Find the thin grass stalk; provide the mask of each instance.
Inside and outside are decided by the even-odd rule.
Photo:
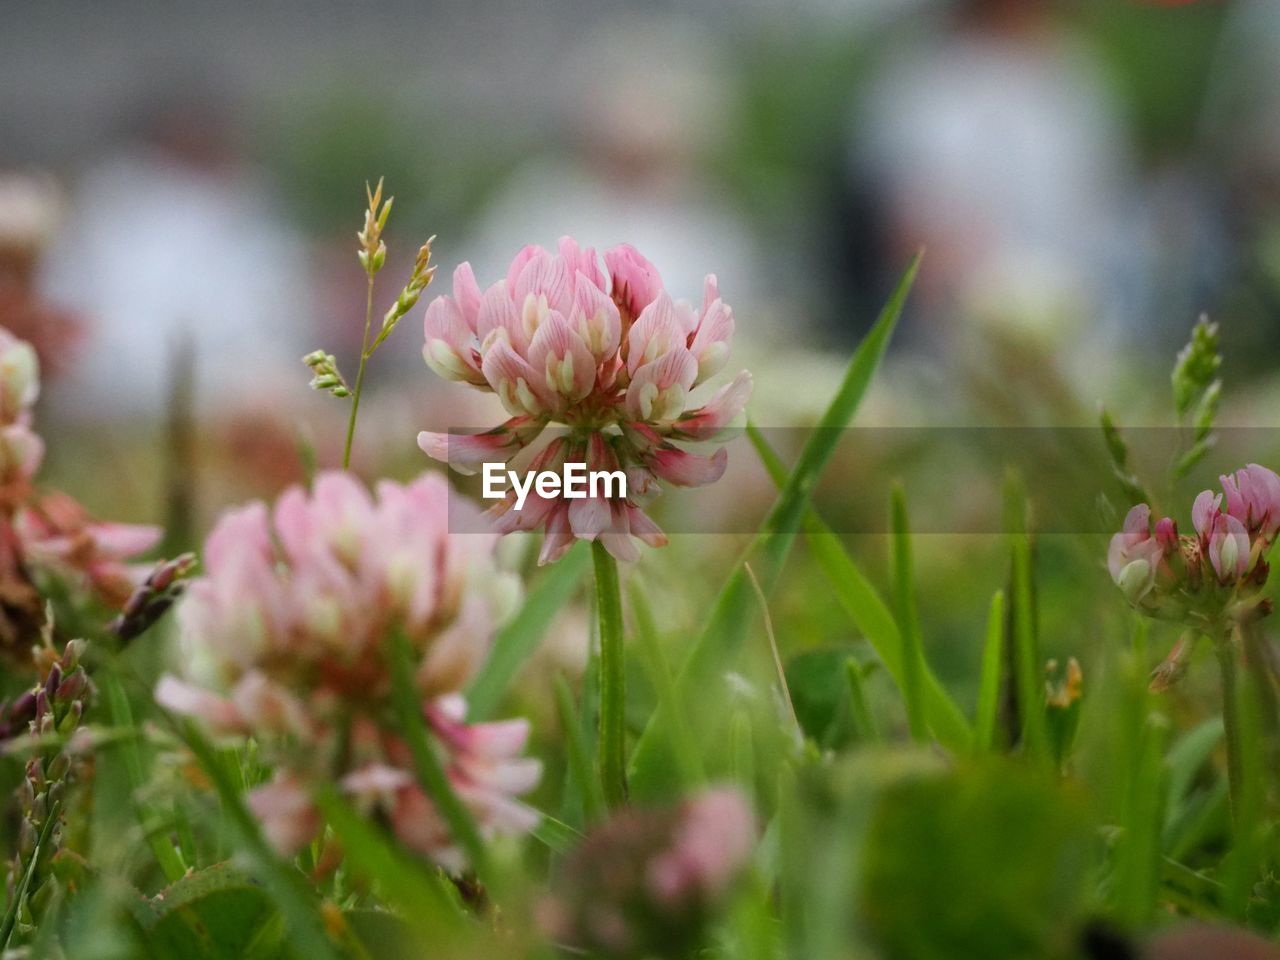
[[[371,328],[373,305],[374,277],[371,272],[368,277],[366,299],[366,310],[357,377],[352,393],[352,400],[344,446],[343,470],[349,469],[354,435],[366,368],[369,357],[369,336]]]

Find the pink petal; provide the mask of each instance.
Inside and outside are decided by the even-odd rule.
[[[457,304],[463,319],[473,334],[477,329],[478,312],[481,300],[481,292],[477,283],[470,262],[463,262],[455,270],[453,276],[453,297]]]
[[[166,674],[161,677],[154,692],[154,698],[158,705],[175,713],[203,720],[213,730],[218,733],[236,732],[243,729],[243,720],[234,704],[226,698]]]
[[[662,288],[661,280],[656,268],[627,243],[605,251],[603,255],[606,266],[611,275],[611,293],[613,300],[628,311],[628,322],[634,321],[658,295]]]
[[[658,477],[678,486],[692,487],[703,486],[719,480],[727,466],[727,451],[722,447],[709,456],[701,456],[669,446],[654,452],[648,459],[646,464]]]
[[[741,371],[732,382],[719,390],[700,408],[687,412],[677,421],[676,431],[679,435],[697,440],[706,440],[714,438],[724,429],[729,426],[741,415],[752,392],[752,377],[747,371]]]
[[[511,414],[539,416],[545,413],[552,405],[547,401],[544,377],[532,368],[525,358],[518,353],[506,339],[498,338],[485,352],[482,364],[482,370],[487,381]]]
[[[1192,510],[1193,527],[1202,541],[1206,541],[1213,529],[1216,517],[1219,515],[1222,495],[1214,495],[1211,491],[1207,490],[1200,493],[1194,502]]]

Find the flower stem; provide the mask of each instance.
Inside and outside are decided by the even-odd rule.
[[[599,770],[604,797],[609,807],[616,807],[625,802],[627,791],[625,765],[625,675],[623,655],[623,632],[621,598],[616,561],[597,538],[592,544],[600,634],[600,691]]]
[[[1228,638],[1216,638],[1215,646],[1221,674],[1223,702],[1223,717],[1227,758],[1228,788],[1229,802],[1233,823],[1238,820],[1242,786],[1242,763],[1238,707],[1236,655],[1234,648]]]
[[[345,441],[343,460],[343,470],[349,469],[356,422],[361,397],[366,366],[369,357],[368,342],[371,328],[374,282],[374,276],[371,272],[368,277],[366,301],[366,310],[359,365],[356,379],[352,394],[352,401]]]

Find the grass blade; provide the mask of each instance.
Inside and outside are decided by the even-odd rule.
[[[157,834],[154,829],[155,818],[142,805],[140,796],[147,783],[140,749],[135,736],[122,736],[108,748],[120,757],[129,784],[131,805],[147,839],[148,844],[168,883],[173,883],[182,878],[186,871],[178,852],[166,838]],[[112,726],[118,731],[132,731],[134,726],[132,715],[127,696],[117,677],[109,671],[100,671],[99,679]]]
[[[540,823],[531,833],[532,837],[542,843],[555,854],[564,855],[570,852],[583,842],[587,835],[567,824],[543,813]]]
[[[859,742],[864,744],[879,742],[880,738],[878,727],[867,702],[861,665],[852,657],[845,661],[846,676],[848,681],[850,718]]]
[[[559,720],[565,737],[569,773],[573,784],[582,800],[584,818],[589,825],[598,822],[605,817],[606,807],[599,781],[595,775],[590,752],[583,733],[582,724],[575,707],[572,692],[564,678],[558,675],[555,680],[555,697]]]
[[[992,598],[982,659],[980,686],[974,731],[975,749],[981,752],[990,752],[995,750],[1003,663],[1005,655],[1004,645],[1005,631],[1004,592],[998,590]]]
[[[692,786],[704,783],[706,779],[705,772],[697,745],[693,739],[687,718],[688,713],[680,699],[670,670],[660,644],[657,630],[648,600],[638,580],[633,579],[629,588],[630,606],[634,618],[639,649],[650,681],[656,690],[659,704],[676,719],[672,727],[672,754],[679,768],[683,785]]]
[[[1011,538],[1013,673],[1021,725],[1021,741],[1027,756],[1053,764],[1045,716],[1043,671],[1044,667],[1036,634],[1035,606],[1030,538],[1027,529],[1027,504],[1025,491],[1019,478],[1011,474],[1006,481],[1005,494],[1006,522]]]
[[[493,648],[467,691],[468,722],[477,722],[489,719],[522,666],[535,650],[556,614],[567,604],[580,585],[589,565],[588,552],[582,544],[576,544],[560,561],[553,565],[530,592],[520,610],[495,636]]]
[[[1152,713],[1147,716],[1136,736],[1135,761],[1127,787],[1122,814],[1123,829],[1116,857],[1114,892],[1118,919],[1127,927],[1138,929],[1150,922],[1156,906],[1161,866],[1161,828],[1167,778],[1164,763],[1164,748],[1168,735],[1168,723],[1160,715]]]

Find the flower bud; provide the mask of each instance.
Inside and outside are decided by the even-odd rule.
[[[88,645],[87,641],[82,638],[75,638],[67,642],[59,662],[64,672],[69,672],[78,665],[86,650]]]
[[[1127,564],[1121,571],[1117,580],[1117,584],[1129,602],[1137,605],[1150,590],[1153,584],[1153,569],[1149,561],[1142,559],[1136,559]]]
[[[57,692],[57,700],[62,704],[78,701],[84,694],[88,686],[88,678],[86,673],[82,668],[78,668],[63,681]]]

